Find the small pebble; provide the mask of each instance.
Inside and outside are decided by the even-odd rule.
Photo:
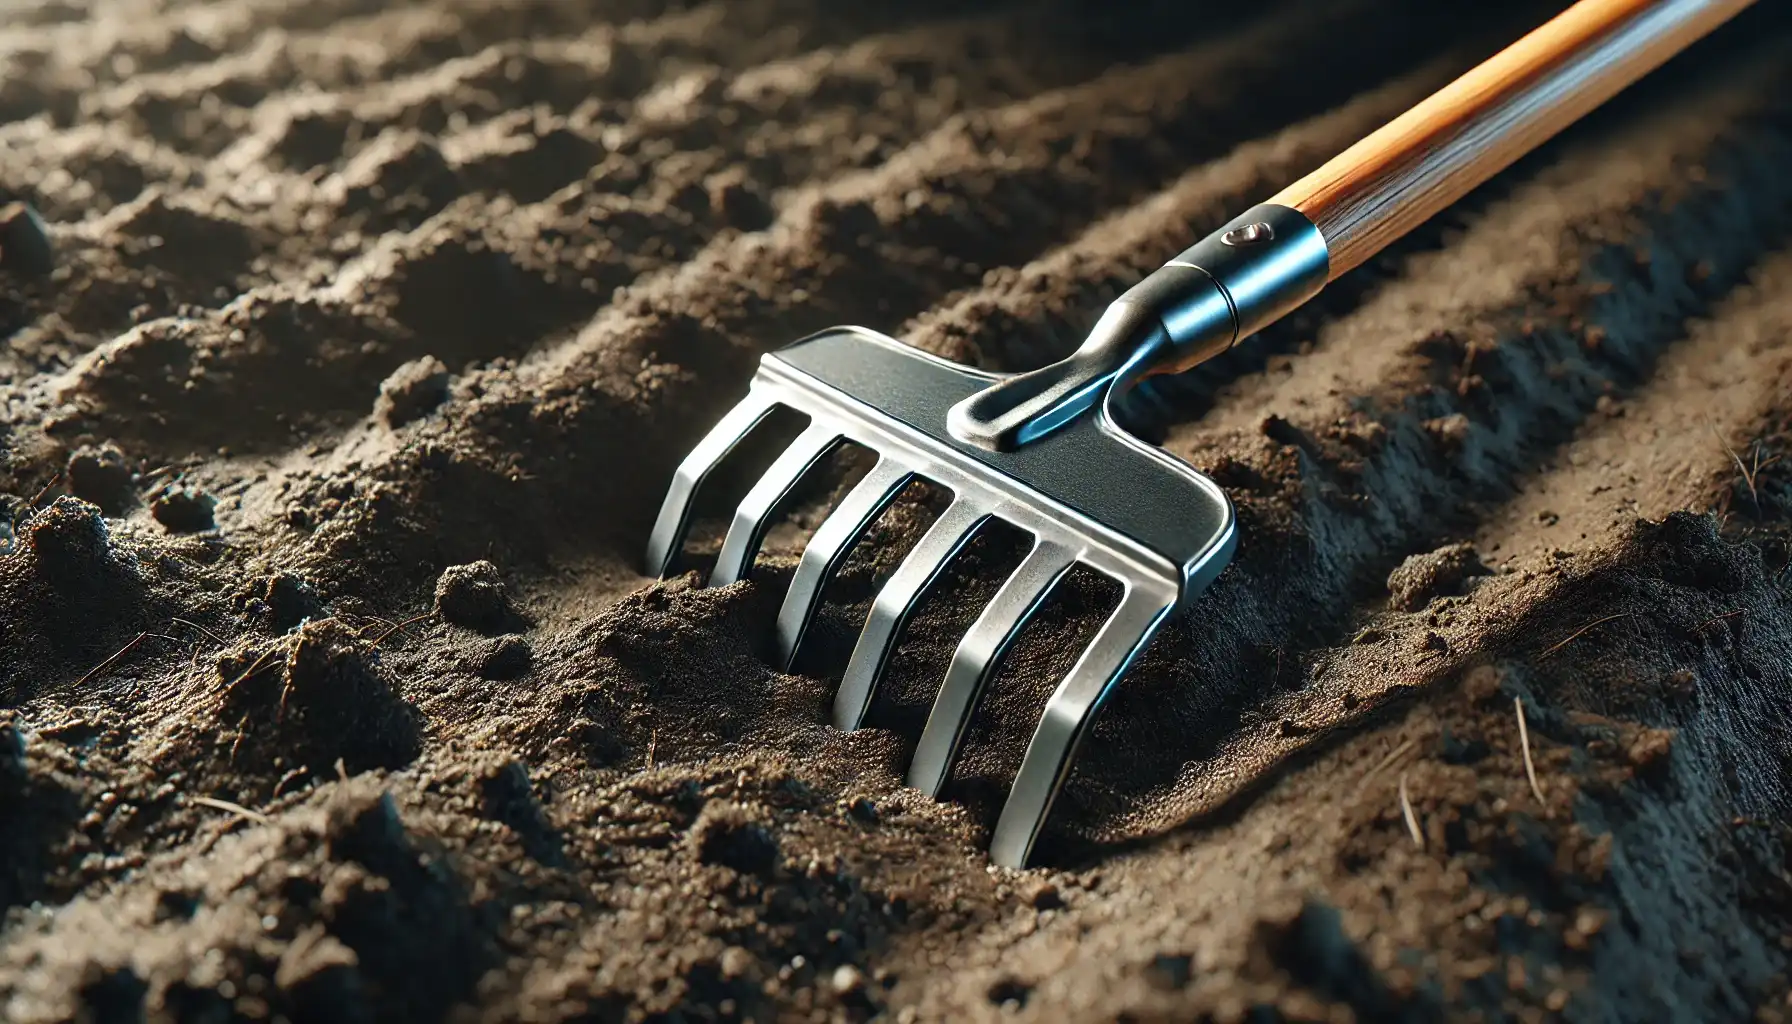
[[[836,995],[844,996],[862,991],[865,986],[866,980],[862,971],[855,966],[848,964],[836,968],[831,977],[831,986]]]
[[[754,967],[755,959],[752,953],[740,946],[730,946],[721,953],[719,965],[724,978],[733,979],[745,976]]]

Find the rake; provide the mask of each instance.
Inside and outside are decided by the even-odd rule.
[[[682,548],[695,496],[716,465],[780,406],[807,415],[807,425],[752,486],[734,512],[708,585],[730,584],[748,575],[775,509],[819,462],[848,441],[877,453],[877,461],[828,515],[807,544],[777,616],[777,652],[788,669],[798,653],[826,583],[865,530],[909,482],[922,477],[953,496],[874,598],[834,700],[833,724],[844,731],[860,728],[907,618],[946,566],[983,527],[999,519],[1032,535],[1032,547],[964,636],[949,663],[908,771],[907,783],[937,798],[951,772],[982,690],[1015,637],[1065,573],[1078,564],[1121,583],[1119,603],[1051,695],[994,827],[989,856],[999,866],[1025,867],[1092,720],[1113,688],[1164,623],[1189,605],[1227,564],[1238,540],[1233,506],[1218,486],[1186,464],[1124,432],[1115,422],[1113,402],[1147,375],[1182,371],[1223,352],[1313,297],[1319,290],[1750,4],[1750,0],[1583,0],[1311,173],[1169,261],[1113,302],[1072,356],[1036,371],[1000,376],[948,362],[861,327],[832,328],[764,356],[746,395],[696,446],[677,470],[648,543],[648,572],[667,574]]]

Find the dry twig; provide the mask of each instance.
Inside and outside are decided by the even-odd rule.
[[[1425,841],[1410,800],[1406,775],[1403,771],[1399,780],[1399,795],[1402,813],[1409,832],[1415,844],[1422,850],[1425,846]]]
[[[206,796],[191,796],[191,802],[234,814],[242,818],[265,824],[272,820],[265,813],[254,810],[232,801]]]
[[[433,610],[397,623],[370,643],[373,647],[377,647],[395,633],[406,627],[434,616],[435,612]]]
[[[140,632],[119,650],[86,673],[73,684],[75,688],[79,688],[126,656],[144,640],[151,637],[179,644],[179,638],[147,632]]]
[[[1398,745],[1364,775],[1359,785],[1367,783],[1392,764],[1413,747],[1414,741],[1409,738]]]
[[[372,624],[384,626],[389,629],[396,628],[397,624],[391,620],[378,616],[370,616],[361,616],[367,621],[362,625],[356,629],[357,637],[369,629]]]
[[[1538,661],[1546,658],[1595,627],[1614,620],[1627,617],[1633,614],[1629,612],[1620,612],[1597,619],[1581,627],[1567,637],[1548,648],[1538,656]]]
[[[1537,777],[1528,736],[1528,728],[1522,698],[1515,697],[1515,706],[1525,769],[1531,790],[1540,804],[1544,803],[1545,799]]]
[[[27,512],[35,510],[42,499],[63,480],[66,471],[60,471],[31,498],[27,504]]]
[[[180,617],[174,617],[172,621],[189,627],[205,635],[221,646],[228,646],[227,642],[210,630],[196,622]]]
[[[1713,617],[1700,624],[1695,630],[1695,632],[1702,633],[1704,629],[1720,621],[1740,616],[1744,614],[1747,609],[1737,609]]]
[[[283,653],[283,648],[277,644],[257,657],[243,673],[225,684],[225,689],[227,693],[234,690],[238,686],[243,684],[273,663],[270,659],[277,653]]]
[[[1760,508],[1754,473],[1743,462],[1732,446],[1728,442],[1714,424],[1707,420],[1707,426],[1733,461],[1747,486],[1758,517]],[[1758,464],[1758,454],[1755,458]]]

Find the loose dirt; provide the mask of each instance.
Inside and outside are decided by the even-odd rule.
[[[866,5],[803,0],[371,3],[366,0],[5,0],[0,35],[0,1020],[715,1020],[1777,1020],[1792,1015],[1792,528],[1792,18],[1765,3],[1325,292],[1312,306],[1222,359],[1135,396],[1127,423],[1224,485],[1243,529],[1236,563],[1152,649],[1104,710],[1030,871],[991,868],[987,832],[1046,696],[1116,598],[1111,580],[1073,577],[1020,638],[984,701],[942,802],[900,784],[955,641],[1024,549],[1010,532],[978,537],[910,625],[865,731],[826,727],[832,692],[869,600],[942,503],[925,485],[907,491],[848,559],[795,674],[772,668],[771,623],[804,541],[855,466],[849,454],[772,535],[749,582],[698,589],[723,521],[700,522],[680,578],[640,576],[646,529],[679,457],[742,392],[759,354],[811,330],[856,321],[989,369],[1028,369],[1070,349],[1111,297],[1233,213],[1285,184],[1550,13],[1546,3],[1465,16],[1406,0]]]

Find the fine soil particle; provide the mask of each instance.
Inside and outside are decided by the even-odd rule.
[[[1073,351],[1106,304],[1147,273],[1559,9],[1560,4],[1440,5],[1408,0],[838,4],[814,0],[653,3],[102,1],[9,7],[0,88],[0,956],[0,1020],[572,1021],[577,1020],[1788,1020],[1792,676],[1792,17],[1762,3],[1247,343],[1191,373],[1149,381],[1118,410],[1126,425],[1215,479],[1237,508],[1240,547],[1229,569],[1146,649],[1093,725],[1029,871],[990,868],[989,831],[1046,700],[1120,598],[1117,582],[1080,569],[1057,586],[991,678],[941,800],[902,785],[929,707],[960,638],[1027,550],[1027,537],[993,523],[964,548],[908,621],[864,730],[829,727],[834,691],[872,599],[950,497],[925,484],[904,490],[839,567],[793,672],[776,656],[776,616],[806,540],[871,460],[846,451],[791,496],[747,581],[703,589],[733,509],[792,424],[775,418],[707,482],[680,577],[642,578],[645,539],[677,466],[781,341],[850,321],[990,370],[1023,370]]]

